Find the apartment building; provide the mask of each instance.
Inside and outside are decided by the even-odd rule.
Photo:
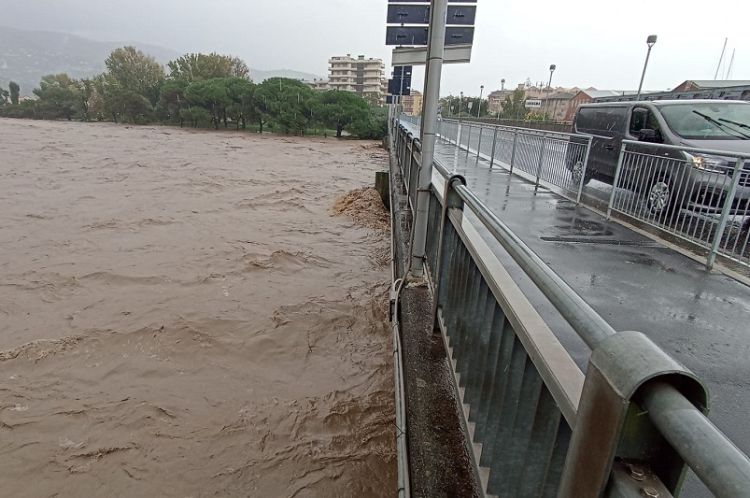
[[[415,90],[411,90],[410,95],[406,95],[402,97],[403,112],[408,115],[415,116],[420,116],[422,112],[423,102],[423,96],[421,92]]]
[[[325,79],[314,79],[311,81],[308,80],[303,82],[306,84],[312,89],[316,91],[326,91],[330,89],[329,81]]]
[[[334,56],[329,59],[329,75],[328,84],[330,89],[355,92],[374,103],[383,103],[387,90],[387,83],[384,77],[385,67],[381,59],[367,58],[363,55],[353,58],[350,53],[345,56]]]

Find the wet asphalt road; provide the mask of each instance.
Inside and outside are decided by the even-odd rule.
[[[501,168],[490,169],[488,162],[457,152],[455,146],[438,143],[436,159],[449,169],[465,176],[469,187],[535,252],[617,330],[640,330],[699,376],[708,386],[711,402],[711,419],[746,453],[750,453],[750,426],[746,421],[750,407],[750,288],[718,272],[708,272],[702,264],[622,226],[543,188],[535,194],[533,185]],[[590,351],[497,243],[492,243],[495,252],[577,362],[584,368]],[[690,482],[687,495],[704,495]]]

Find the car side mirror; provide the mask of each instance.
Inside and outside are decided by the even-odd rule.
[[[644,128],[639,131],[639,141],[644,142],[652,143],[656,143],[660,142],[659,131],[652,129]]]

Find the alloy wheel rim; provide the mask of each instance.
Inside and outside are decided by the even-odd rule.
[[[581,161],[578,161],[573,165],[572,172],[573,181],[577,184],[581,182],[583,174],[583,165]]]
[[[652,211],[660,212],[666,208],[668,204],[670,193],[669,185],[663,181],[658,181],[651,187],[649,198],[649,203]]]

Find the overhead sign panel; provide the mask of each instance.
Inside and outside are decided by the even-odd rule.
[[[396,27],[390,26],[387,27],[386,40],[386,45],[404,45],[408,46],[423,45],[427,45],[428,37],[428,27]]]
[[[395,46],[423,46],[427,45],[428,39],[428,31],[427,27],[415,26],[387,26],[386,45]],[[446,30],[446,37],[445,42],[446,46],[469,44],[473,43],[474,27],[448,27]]]
[[[409,24],[428,25],[430,18],[430,6],[426,4],[424,5],[388,5],[387,23],[391,24]]]
[[[448,6],[447,19],[447,25],[473,25],[475,24],[477,8],[476,6]]]
[[[465,44],[472,44],[474,36],[474,27],[448,27],[446,30],[446,40],[445,42],[446,46],[460,45]]]
[[[430,17],[430,6],[427,4],[423,5],[388,5],[387,23],[392,24],[425,25],[429,25]],[[447,14],[447,25],[474,25],[476,17],[476,6],[462,6],[449,6]]]

